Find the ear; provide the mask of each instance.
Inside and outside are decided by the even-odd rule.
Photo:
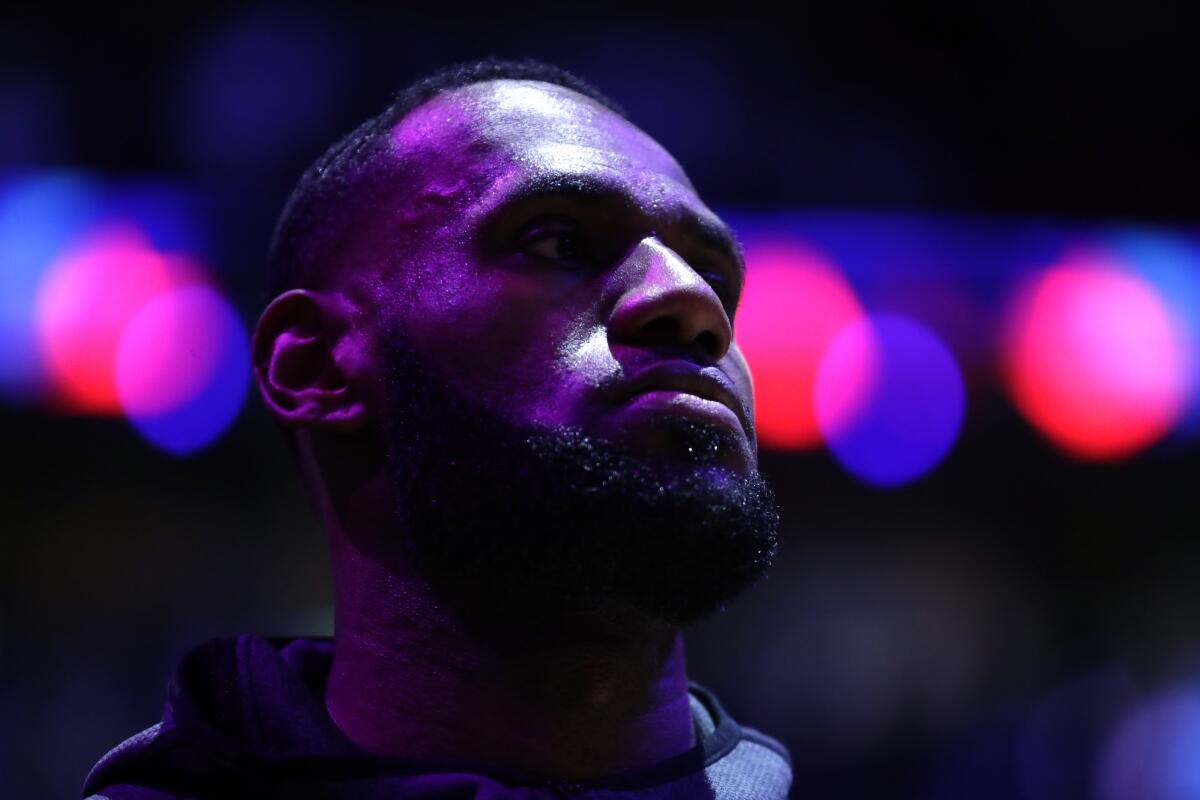
[[[354,330],[339,295],[320,294],[296,288],[276,297],[261,315],[255,330],[252,347],[253,367],[258,387],[268,409],[283,424],[291,428],[345,432],[357,430],[367,424],[368,414],[358,375],[352,374],[356,364],[364,363],[361,357],[362,343],[353,339]]]

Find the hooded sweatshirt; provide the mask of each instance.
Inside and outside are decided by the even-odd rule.
[[[783,800],[791,782],[790,756],[778,741],[733,722],[709,691],[691,682],[689,692],[697,745],[686,752],[644,769],[584,782],[539,779],[489,767],[424,760],[376,757],[358,748],[343,735],[326,712],[323,699],[334,650],[331,638],[272,639],[248,635],[214,640],[187,653],[170,682],[162,721],[118,745],[101,759],[86,778],[82,795],[89,800],[163,800],[179,798],[311,798],[381,800],[551,800],[555,798],[675,800]]]

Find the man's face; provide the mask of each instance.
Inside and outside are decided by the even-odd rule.
[[[724,224],[702,203],[675,160],[636,127],[591,100],[563,87],[542,82],[501,80],[481,83],[442,94],[409,114],[392,132],[399,176],[394,195],[380,211],[387,230],[370,238],[387,244],[364,262],[378,269],[358,285],[388,376],[380,413],[406,527],[417,532],[416,548],[438,574],[494,580],[510,595],[514,587],[553,584],[560,593],[580,583],[595,595],[618,594],[664,618],[690,618],[707,611],[762,573],[774,549],[774,504],[757,471],[750,374],[732,339],[732,318],[744,277],[740,254]]]
[[[393,142],[411,166],[412,181],[398,201],[409,250],[423,267],[404,326],[410,342],[464,393],[515,425],[568,425],[671,458],[671,419],[686,418],[732,432],[721,458],[726,467],[745,473],[755,465],[751,384],[746,364],[732,340],[731,321],[744,276],[740,255],[725,225],[702,203],[673,157],[626,120],[571,90],[548,83],[506,80],[477,84],[443,95],[411,113],[393,132]]]

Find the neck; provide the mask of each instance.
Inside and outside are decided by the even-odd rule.
[[[337,534],[332,545],[337,607],[334,658],[325,698],[328,711],[338,728],[360,748],[380,756],[445,760],[507,769],[545,778],[585,780],[644,767],[683,752],[694,744],[681,631],[675,627],[650,623],[628,624],[620,637],[604,636],[591,644],[582,636],[567,644],[522,641],[522,647],[504,648],[472,634],[465,620],[434,597],[426,583],[412,569],[374,559]]]

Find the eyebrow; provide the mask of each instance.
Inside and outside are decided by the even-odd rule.
[[[501,215],[514,208],[539,201],[552,200],[570,200],[604,204],[634,210],[639,206],[622,184],[591,175],[555,172],[536,176],[508,190],[500,189],[493,200],[485,195],[480,227],[487,227]],[[681,228],[702,246],[730,260],[743,275],[745,270],[742,245],[731,229],[717,218],[698,213],[694,210],[678,203],[671,203],[667,214],[669,224]]]

